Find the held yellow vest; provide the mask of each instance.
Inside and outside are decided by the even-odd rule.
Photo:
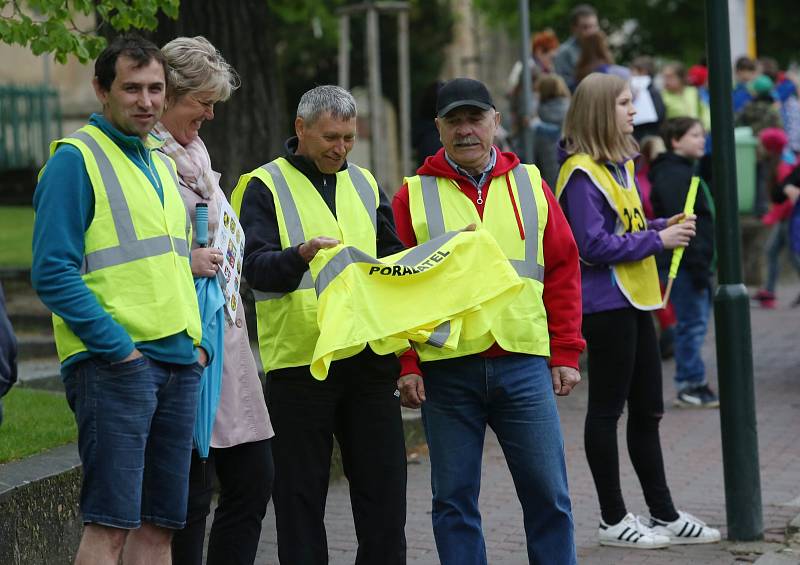
[[[524,284],[488,231],[448,232],[417,246],[379,260],[355,248],[342,246],[321,250],[310,264],[319,302],[318,317],[320,332],[310,370],[317,379],[325,378],[331,361],[346,357],[361,350],[367,343],[378,354],[401,353],[409,348],[408,340],[450,350],[456,349],[461,341],[479,338],[491,330],[493,321],[517,296]],[[479,277],[482,284],[474,284]]]
[[[240,215],[244,191],[255,176],[273,194],[282,248],[295,247],[308,240],[321,236],[333,237],[372,256],[376,256],[376,229],[379,195],[377,183],[370,172],[351,163],[336,175],[336,218],[313,184],[284,158],[279,158],[240,177],[231,197],[232,207]],[[287,293],[272,293],[255,291],[259,348],[265,372],[282,368],[310,365],[319,333],[317,318],[317,299],[310,270],[304,275],[297,289]]]
[[[586,154],[575,154],[568,158],[562,165],[557,182],[556,197],[560,198],[573,172],[580,170],[586,173],[617,215],[616,227],[615,231],[617,235],[647,230],[647,224],[643,211],[639,195],[634,182],[635,169],[633,161],[628,161],[625,166],[628,188],[620,185],[605,165],[597,163]],[[623,294],[634,307],[641,310],[654,310],[663,307],[656,263],[653,255],[641,260],[610,265],[615,280]]]
[[[163,205],[148,179],[111,139],[95,126],[87,125],[71,135],[53,142],[50,147],[51,157],[61,144],[71,144],[81,152],[93,189],[95,202],[94,217],[85,234],[84,262],[81,269],[83,280],[106,312],[126,330],[134,342],[153,341],[185,331],[198,345],[202,334],[198,303],[190,267],[186,214],[173,164],[169,158],[158,152],[151,152],[153,167],[163,190]],[[54,334],[59,360],[63,360],[88,349],[60,317],[53,315]]]
[[[461,192],[454,180],[427,176],[417,176],[404,179],[409,191],[409,204],[412,224],[418,243],[423,243],[448,231],[459,230],[472,223],[476,224],[479,230],[486,230],[492,235],[512,266],[523,281],[524,286],[513,302],[501,311],[493,321],[490,330],[482,335],[469,339],[462,337],[455,351],[424,344],[414,345],[422,361],[428,361],[465,356],[486,350],[496,342],[506,351],[545,356],[550,355],[547,316],[542,297],[544,272],[543,237],[548,218],[548,205],[544,194],[538,169],[531,165],[519,165],[508,173],[514,200],[510,198],[505,176],[493,178],[489,187],[482,220],[471,200]],[[515,203],[523,224],[525,238],[522,239],[515,217]],[[476,275],[470,282],[476,285],[484,284],[481,277]]]

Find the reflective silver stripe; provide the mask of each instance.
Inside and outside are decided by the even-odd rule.
[[[183,242],[183,250],[175,250],[184,256],[188,256],[188,249],[185,240],[174,239],[166,235],[126,243],[124,246],[116,246],[99,250],[85,255],[81,270],[81,274],[89,273],[97,270],[167,253],[173,251],[173,243]]]
[[[426,221],[430,240],[445,233],[445,229],[441,202],[436,177],[425,175],[420,176],[422,188],[423,203],[426,215]]]
[[[451,325],[449,319],[448,321],[443,322],[436,327],[426,342],[426,344],[439,348],[443,347],[450,335]]]
[[[86,132],[78,131],[69,137],[83,142],[91,152],[96,162],[105,188],[119,243],[123,246],[124,242],[136,241],[137,237],[135,231],[131,214],[118,178],[108,157],[93,137]]]
[[[403,257],[398,260],[395,264],[403,266],[413,266],[418,264],[433,254],[436,250],[461,232],[452,231],[410,249]]]
[[[179,188],[180,184],[174,168],[170,162],[168,157],[160,151],[155,151],[156,154],[160,159],[166,168],[169,172],[176,187]]]
[[[357,262],[380,265],[384,267],[401,266],[412,267],[417,265],[435,253],[438,249],[460,232],[448,232],[447,234],[413,248],[400,259],[393,263],[384,263],[354,247],[344,247],[324,266],[316,278],[315,287],[317,296],[321,295],[331,282],[345,270],[349,265]]]
[[[107,196],[118,240],[120,245],[85,254],[80,271],[82,275],[101,269],[167,253],[174,251],[185,258],[189,256],[188,244],[184,239],[163,235],[141,240],[137,238],[130,210],[118,177],[108,157],[94,138],[86,132],[78,131],[67,138],[79,140],[86,145],[95,159]],[[177,178],[165,155],[157,153],[167,167],[177,187]]]
[[[375,193],[372,187],[358,166],[350,164],[347,169],[351,180],[370,218],[374,230],[377,232],[377,217],[375,197]]]
[[[301,220],[294,200],[282,171],[274,161],[260,167],[271,176],[276,191],[289,238],[290,246],[294,247],[299,245],[306,241],[306,237],[304,233]]]
[[[188,244],[186,240],[182,238],[172,237],[172,243],[174,251],[179,255],[185,257],[189,257],[190,253]]]
[[[253,289],[254,298],[256,302],[280,299],[290,293],[288,292],[266,292]],[[298,286],[295,290],[301,290],[314,288],[313,279],[310,270],[304,271],[304,273]]]
[[[519,275],[519,276],[533,279],[543,283],[544,269],[538,262],[538,212],[530,177],[524,165],[520,164],[514,168],[512,172],[516,182],[524,228],[526,234],[525,241],[525,258],[522,262],[515,260],[510,261]]]
[[[382,263],[377,259],[370,256],[357,248],[348,246],[343,248],[332,258],[326,263],[316,278],[315,285],[317,296],[321,295],[331,282],[345,270],[347,266],[357,262],[382,265]]]

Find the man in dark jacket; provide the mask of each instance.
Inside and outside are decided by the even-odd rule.
[[[712,196],[705,182],[701,178],[693,211],[696,216],[696,235],[685,249],[678,274],[673,284],[671,298],[677,317],[675,344],[676,371],[675,380],[677,392],[675,405],[687,407],[718,407],[718,399],[708,386],[701,351],[707,329],[711,300],[711,280],[715,267],[714,234],[714,209]],[[662,135],[668,150],[653,162],[649,175],[652,184],[651,197],[654,214],[658,217],[670,217],[683,211],[692,178],[696,173],[696,163],[704,155],[705,133],[698,119],[683,117],[668,120],[663,126]],[[663,276],[669,271],[672,253],[662,253],[658,258],[659,268]]]
[[[334,435],[341,447],[343,466],[349,482],[358,547],[356,562],[365,565],[400,565],[405,563],[406,470],[405,447],[396,382],[400,365],[395,355],[378,355],[369,347],[352,356],[332,362],[327,379],[318,382],[311,374],[309,366],[319,330],[316,324],[316,295],[310,282],[309,264],[318,251],[341,242],[383,257],[405,249],[396,235],[391,207],[369,172],[346,160],[356,140],[356,102],[350,93],[337,86],[323,85],[304,93],[298,105],[295,129],[297,136],[287,140],[284,155],[251,173],[242,177],[232,196],[234,208],[240,204],[240,220],[246,236],[243,274],[255,293],[261,358],[269,383],[268,407],[276,434],[272,446],[275,468],[273,493],[280,563],[295,565],[320,565],[328,563],[324,516]]]
[[[0,283],[0,398],[6,394],[10,388],[17,380],[17,343],[6,309],[6,305],[2,285]],[[3,416],[2,402],[0,400],[0,424],[2,424]]]

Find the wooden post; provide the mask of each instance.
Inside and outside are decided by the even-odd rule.
[[[339,85],[348,91],[350,87],[350,17],[347,13],[339,16],[339,39],[338,62],[338,79]]]
[[[409,49],[409,15],[407,10],[398,11],[398,44],[399,100],[401,155],[400,164],[401,176],[413,174],[413,166],[411,158],[411,95]]]
[[[370,168],[380,184],[386,182],[386,173],[379,144],[383,134],[382,121],[382,103],[380,61],[379,14],[374,5],[369,5],[367,11],[366,25],[367,53],[367,62],[370,115]]]

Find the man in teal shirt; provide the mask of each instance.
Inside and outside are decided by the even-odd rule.
[[[84,281],[86,234],[96,214],[95,190],[107,190],[92,184],[82,152],[73,145],[62,143],[45,166],[34,196],[36,219],[34,228],[32,282],[42,301],[66,323],[87,349],[63,360],[62,371],[68,402],[75,413],[83,472],[81,510],[85,527],[75,564],[117,564],[121,554],[125,563],[169,564],[171,531],[184,526],[192,436],[200,376],[213,348],[205,341],[197,350],[188,329],[156,340],[134,342],[126,326],[130,320],[116,319],[103,307],[103,297],[96,294]],[[148,41],[133,36],[118,38],[97,58],[93,83],[104,112],[92,115],[89,123],[116,145],[143,174],[141,190],[155,190],[163,208],[166,190],[176,190],[174,183],[159,176],[153,161],[154,142],[147,137],[163,111],[167,73],[161,50]],[[127,284],[169,293],[172,289],[160,288],[157,281],[130,280]]]

